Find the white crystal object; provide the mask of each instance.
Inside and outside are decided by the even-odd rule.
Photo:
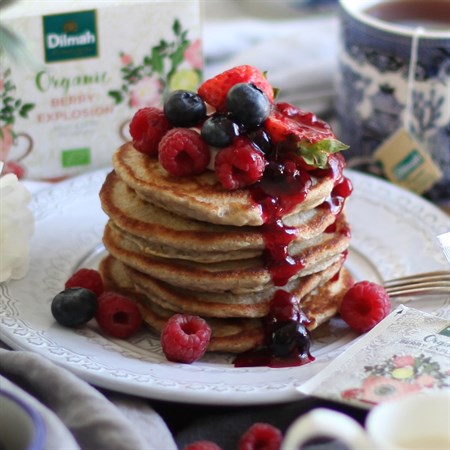
[[[34,229],[34,218],[32,213],[28,206],[32,196],[14,174],[7,174],[0,177],[0,283],[12,279],[19,279],[24,277],[28,270],[29,264],[29,241]]]

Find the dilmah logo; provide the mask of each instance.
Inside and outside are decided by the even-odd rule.
[[[49,15],[43,17],[43,28],[45,55],[45,62],[54,62],[95,57],[98,56],[98,44],[97,31],[96,10],[84,11]]]

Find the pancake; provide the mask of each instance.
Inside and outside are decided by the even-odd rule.
[[[188,259],[200,262],[212,262],[226,260],[234,260],[251,258],[261,254],[265,247],[264,234],[260,227],[243,226],[239,227],[213,224],[179,216],[142,199],[112,171],[107,177],[101,189],[100,194],[102,208],[114,223],[118,227],[127,233],[128,238],[141,248],[144,253],[163,257]],[[335,221],[335,217],[329,208],[314,208],[314,209],[293,215],[286,219],[287,225],[296,229],[296,240],[308,240],[322,233]]]
[[[212,330],[212,336],[207,350],[224,352],[239,353],[252,349],[264,343],[264,330],[263,319],[253,318],[227,318],[223,319],[204,316]],[[132,280],[128,275],[129,273],[121,262],[109,255],[101,261],[99,269],[105,281],[106,289],[116,291],[128,296],[136,301],[142,314],[144,321],[155,331],[159,334],[170,316],[175,313],[152,302],[150,298],[137,290]],[[342,297],[346,291],[353,283],[353,279],[346,269],[342,267],[338,277],[334,277],[305,296],[300,301],[301,308],[310,321],[308,329],[313,330],[327,321],[337,313]]]
[[[269,304],[276,290],[275,287],[262,291],[242,294],[193,291],[176,287],[158,280],[124,265],[127,276],[133,283],[135,289],[163,308],[178,312],[204,316],[228,318],[226,317],[263,317],[269,313]],[[321,272],[291,280],[283,289],[301,298],[330,279],[341,269],[343,258]]]
[[[128,239],[126,234],[109,221],[105,228],[103,239],[106,249],[115,257],[136,270],[176,286],[198,291],[217,292],[230,291],[235,293],[259,291],[273,286],[272,273],[265,265],[262,257],[233,261],[226,261],[204,264],[189,260],[163,258],[147,254],[132,240]],[[346,231],[347,227],[345,217],[341,216],[337,223],[336,232],[323,234],[319,237],[299,244],[292,256],[301,261],[302,268],[291,279],[321,271],[340,259],[340,255],[348,248],[350,237]]]
[[[217,224],[241,226],[245,225],[258,226],[265,222],[262,207],[252,199],[248,189],[225,190],[218,181],[213,171],[207,171],[194,177],[179,177],[171,175],[162,168],[157,159],[151,158],[135,150],[130,143],[125,143],[113,154],[113,166],[118,176],[142,198],[153,204],[183,217],[188,217],[201,221]],[[313,179],[314,183],[305,200],[298,205],[289,215],[312,209],[322,203],[330,194],[334,186],[334,180],[330,177],[322,177],[318,179]]]
[[[103,242],[109,254],[101,263],[100,268],[107,289],[118,290],[136,301],[146,322],[159,333],[170,316],[177,313],[201,316],[211,325],[213,335],[207,350],[239,353],[265,344],[266,316],[272,317],[275,327],[287,325],[290,330],[293,321],[302,321],[290,302],[295,297],[310,321],[308,327],[314,329],[336,315],[342,297],[353,281],[344,264],[350,242],[350,228],[345,215],[345,203],[352,190],[351,182],[343,175],[345,160],[340,152],[347,147],[336,139],[331,127],[313,114],[286,103],[277,103],[264,97],[263,88],[252,93],[254,103],[237,101],[228,112],[227,102],[219,108],[215,98],[202,90],[206,97],[196,96],[196,107],[185,101],[178,101],[186,92],[169,93],[164,109],[144,108],[136,113],[130,125],[131,142],[121,145],[113,154],[113,170],[107,176],[99,194],[102,208],[109,218],[103,233]],[[267,82],[265,75],[250,67],[233,68],[240,77],[249,71],[265,86]],[[272,350],[280,343],[278,333],[274,333]],[[264,114],[260,107],[268,101]],[[175,115],[168,112],[173,106]],[[250,89],[243,84],[239,89]]]

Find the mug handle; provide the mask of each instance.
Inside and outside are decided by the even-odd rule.
[[[338,440],[347,446],[352,450],[367,450],[372,449],[372,445],[363,428],[360,424],[350,417],[342,413],[328,409],[322,408],[317,408],[295,420],[289,427],[283,440],[281,450],[293,450],[301,449],[302,445],[315,438],[329,438]]]
[[[26,138],[24,139],[28,142],[28,146],[25,152],[16,159],[16,161],[21,161],[28,156],[31,152],[33,148],[33,141],[32,137],[28,134],[24,132],[18,132],[20,133],[16,133],[16,139],[20,137]]]

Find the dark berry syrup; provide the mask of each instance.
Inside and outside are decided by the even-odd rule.
[[[329,168],[310,171],[306,170],[292,158],[286,161],[269,161],[262,180],[251,188],[252,201],[262,206],[264,224],[261,228],[264,236],[265,248],[263,255],[265,267],[269,270],[275,286],[284,286],[292,276],[299,272],[305,265],[300,257],[289,256],[288,246],[297,236],[297,228],[285,226],[281,218],[290,212],[306,198],[313,184],[312,177],[329,177],[334,180],[335,186],[332,193],[326,203],[337,216],[341,212],[344,201],[344,188],[339,187],[343,182],[342,171],[344,164],[338,155],[329,155]],[[282,289],[277,289],[271,301],[269,314],[264,318],[265,342],[261,348],[240,354],[234,360],[235,367],[269,366],[274,368],[299,366],[315,360],[310,351],[310,336],[307,327],[309,321],[301,309],[296,296]]]

